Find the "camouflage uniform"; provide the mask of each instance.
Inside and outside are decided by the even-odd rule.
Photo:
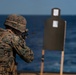
[[[11,30],[13,29],[5,29],[7,30],[3,29],[0,28],[0,75],[17,75],[16,68],[16,62],[15,61],[16,53],[26,62],[31,62],[33,59],[34,58],[32,50],[30,50],[30,48],[26,46],[25,40],[23,39],[21,35],[17,35]],[[17,27],[18,25],[18,28],[21,28],[19,26],[22,26],[20,25],[24,23],[25,25],[24,21],[25,23],[25,20],[22,16],[12,15],[10,16],[6,19],[5,26],[8,26],[15,29],[20,31],[20,32],[24,32],[26,28],[25,27],[20,29],[17,29]],[[19,22],[19,23],[16,22],[20,21]]]

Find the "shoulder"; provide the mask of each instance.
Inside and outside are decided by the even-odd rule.
[[[14,34],[10,29],[6,29],[6,32],[13,34]]]
[[[10,29],[6,29],[0,28],[0,32],[9,33],[14,34]]]
[[[0,27],[0,32],[7,31],[5,29],[1,28]]]
[[[0,36],[1,38],[4,34],[6,30],[1,28],[0,29]]]

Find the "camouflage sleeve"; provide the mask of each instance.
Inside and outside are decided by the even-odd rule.
[[[12,45],[16,51],[19,56],[26,62],[30,62],[34,59],[34,55],[32,50],[30,50],[30,48],[26,46],[25,39],[24,41],[22,37],[14,36],[13,40],[12,41]]]

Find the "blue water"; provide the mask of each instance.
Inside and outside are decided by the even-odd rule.
[[[27,27],[29,30],[28,34],[29,34],[27,39],[26,40],[27,44],[34,52],[34,61],[32,63],[28,63],[24,62],[17,54],[18,69],[20,71],[29,71],[38,72],[40,71],[41,61],[41,55],[43,43],[43,36],[44,24],[45,20],[47,20],[50,16],[51,15],[46,16],[48,15],[39,15],[41,16],[37,15],[31,15],[33,16],[29,15],[24,15],[22,16],[26,17],[27,21]],[[69,15],[71,16],[65,15],[67,16],[61,16],[63,19],[67,21],[66,36],[65,46],[65,50],[63,51],[65,51],[64,64],[64,72],[76,72],[76,16]],[[44,67],[44,71],[47,72],[58,72],[60,71],[60,67],[61,53],[60,51],[50,51],[46,50],[45,53]],[[0,27],[4,28],[4,26],[3,25],[7,16],[8,15],[0,15]]]

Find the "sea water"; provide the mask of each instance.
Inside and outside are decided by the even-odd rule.
[[[43,45],[43,39],[44,27],[45,21],[51,16],[49,15],[22,15],[26,18],[27,22],[27,28],[29,29],[28,34],[30,34],[26,37],[28,37],[26,40],[26,42],[27,46],[28,46],[33,50],[34,54],[34,58],[33,62],[29,63],[24,62],[17,54],[16,60],[18,63],[18,71],[26,71],[31,72],[29,71],[36,72],[40,72],[41,64],[41,60],[42,54],[41,56]],[[66,22],[66,37],[65,42],[64,57],[64,72],[76,72],[76,16],[74,15],[63,15],[65,16],[61,16]],[[44,61],[44,72],[58,72],[60,71],[61,51],[53,51],[45,50]],[[8,15],[0,15],[0,26],[1,28],[5,28],[4,25],[4,23]]]

